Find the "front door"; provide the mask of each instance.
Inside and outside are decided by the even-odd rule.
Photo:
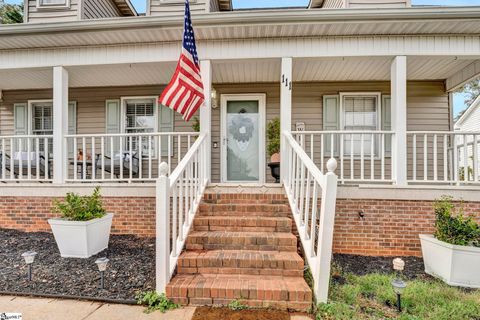
[[[222,133],[222,182],[264,183],[265,179],[265,95],[262,94],[248,95],[222,95],[221,103],[222,113],[221,121]]]

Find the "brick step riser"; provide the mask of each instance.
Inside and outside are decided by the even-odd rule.
[[[255,275],[274,276],[297,277],[303,277],[303,270],[295,270],[275,269],[277,268],[272,269],[260,267],[261,268],[239,268],[217,267],[203,267],[199,268],[191,267],[177,267],[177,273],[180,274],[223,274],[229,275],[233,274],[246,275]]]
[[[248,203],[276,202],[284,203],[288,203],[288,199],[285,195],[281,194],[261,194],[257,193],[253,194],[235,193],[228,193],[224,194],[214,193],[208,193],[207,191],[204,195],[202,200],[207,201],[248,201]]]
[[[293,231],[291,227],[273,227],[251,226],[229,226],[214,225],[210,226],[194,226],[194,231],[219,231],[242,232],[279,232],[284,233]]]
[[[256,300],[242,300],[242,297],[229,299],[223,298],[179,298],[174,297],[170,299],[175,303],[182,305],[203,306],[216,306],[221,305],[226,306],[230,303],[235,300],[239,300],[244,305],[254,308],[263,308],[281,310],[294,310],[300,312],[310,312],[312,304],[311,302],[298,302],[278,301]]]
[[[276,205],[272,204],[266,205],[248,205],[226,204],[222,205],[214,204],[208,204],[202,203],[199,207],[199,213],[206,212],[235,212],[256,213],[277,212],[284,213],[288,213],[291,211],[287,205]]]
[[[198,244],[186,243],[186,250],[246,250],[269,251],[293,252],[297,252],[297,246],[289,245],[257,245],[235,244],[223,244],[219,243],[209,244]]]
[[[275,232],[292,233],[292,220],[284,217],[272,217],[268,218],[262,217],[225,217],[211,216],[209,217],[197,217],[194,221],[194,225],[193,227],[195,231],[217,231],[246,232]]]
[[[202,203],[207,204],[215,204],[219,205],[232,204],[236,204],[243,205],[241,204],[258,205],[288,205],[288,201],[284,200],[274,200],[266,199],[262,200],[240,199],[218,199],[214,200],[208,199],[204,199],[203,198]]]
[[[212,216],[219,217],[217,216],[232,217],[244,216],[249,217],[290,217],[291,215],[292,214],[288,211],[280,212],[257,212],[237,211],[199,211],[196,216],[205,217]]]

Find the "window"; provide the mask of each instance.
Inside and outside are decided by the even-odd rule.
[[[32,135],[53,135],[53,105],[49,102],[45,103],[36,103],[32,104]]]
[[[125,133],[152,133],[157,131],[156,110],[156,99],[124,99],[125,117]],[[150,148],[149,145],[149,139],[146,137],[142,137],[141,142],[135,137],[131,139],[132,150],[139,152],[144,156],[148,156]],[[125,142],[125,149],[130,150],[130,140]],[[152,140],[152,150],[155,145],[155,141]],[[139,149],[139,145],[141,143],[141,151]]]
[[[40,8],[66,8],[70,7],[70,0],[37,0],[37,7]]]
[[[342,101],[341,116],[342,121],[341,125],[341,129],[347,131],[375,131],[379,129],[380,109],[379,104],[380,98],[380,94],[342,94],[341,97]],[[362,151],[362,144],[364,155],[369,155],[373,152],[377,156],[378,148],[378,136],[373,136],[370,134],[363,134],[363,141],[362,138],[362,134],[346,134],[344,138],[345,153],[348,155],[360,155]]]

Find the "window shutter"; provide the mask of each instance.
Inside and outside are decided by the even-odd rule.
[[[68,133],[69,135],[73,135],[77,133],[77,103],[75,102],[69,102],[68,109]],[[73,158],[74,156],[74,148],[73,144],[70,143],[68,146],[68,154],[69,158]]]
[[[174,111],[171,109],[162,105],[159,105],[159,117],[158,132],[173,132],[174,128]],[[162,137],[161,146],[161,156],[168,156],[168,137],[164,136],[166,137]],[[173,154],[173,142],[172,140],[171,149],[171,154]]]
[[[28,135],[28,108],[26,103],[18,103],[14,105],[14,135]],[[15,152],[22,151],[27,151],[27,143],[23,138],[22,145],[22,150],[19,150],[18,141],[19,140],[15,140],[15,144],[14,148]]]
[[[106,134],[113,133],[121,133],[121,109],[120,100],[106,100]],[[110,143],[111,139],[109,137],[106,139],[105,154],[110,155],[111,146]],[[114,153],[118,152],[120,148],[119,144],[120,140],[119,138],[114,138],[114,142],[113,149]]]
[[[336,130],[340,130],[340,118],[339,95],[327,95],[323,97],[323,130],[326,131]],[[325,151],[325,157],[330,157],[331,151],[331,138],[329,134],[324,135]],[[339,141],[337,136],[334,142],[334,154],[338,154],[339,148]]]
[[[382,98],[381,119],[382,117],[381,129],[384,131],[390,131],[392,130],[391,119],[391,97],[386,95],[385,94]],[[385,150],[386,154],[390,155],[391,154],[392,146],[391,135],[389,135],[385,137]]]

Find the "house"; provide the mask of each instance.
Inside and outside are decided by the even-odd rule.
[[[28,231],[47,231],[52,199],[71,191],[85,193],[101,183],[106,207],[115,214],[113,232],[157,237],[157,287],[179,302],[200,304],[225,303],[237,297],[254,304],[305,310],[311,302],[312,292],[302,278],[304,259],[312,271],[317,301],[327,300],[331,253],[388,256],[421,256],[418,234],[432,232],[434,220],[432,202],[445,193],[464,200],[469,213],[480,210],[477,152],[473,152],[472,180],[461,173],[456,136],[478,138],[479,132],[455,132],[452,117],[452,92],[480,74],[480,7],[412,7],[409,0],[312,0],[306,8],[235,10],[229,0],[190,0],[207,103],[197,113],[201,131],[195,131],[195,121],[185,123],[180,115],[158,104],[158,97],[174,72],[179,54],[183,23],[183,0],[149,0],[145,16],[139,16],[128,0],[26,0],[26,24],[0,27],[0,226]],[[281,184],[274,184],[267,167],[265,125],[277,117],[281,120]],[[297,231],[303,259],[297,254]]]
[[[459,173],[465,179],[472,181],[478,181],[479,177],[478,166],[479,152],[478,139],[473,135],[458,135],[456,141],[458,153],[457,157],[460,164]],[[467,132],[471,133],[480,131],[480,111],[479,107],[480,103],[480,98],[477,98],[461,115],[456,121],[454,127],[455,131],[462,132]]]

